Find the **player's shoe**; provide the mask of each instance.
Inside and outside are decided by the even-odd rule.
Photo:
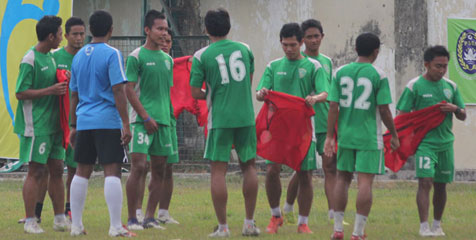
[[[296,219],[293,211],[291,211],[287,213],[284,213],[283,218],[284,223],[287,225],[295,225],[296,223]]]
[[[138,212],[137,214],[136,212],[136,217],[137,219],[140,224],[143,224],[144,220],[145,217],[142,215],[142,212]]]
[[[152,218],[146,218],[148,219],[144,219],[143,225],[142,225],[144,229],[151,228],[159,229],[161,230],[165,230],[165,228],[161,226],[160,225],[158,221],[156,219]]]
[[[71,229],[71,224],[66,217],[63,217],[61,220],[57,221],[55,219],[53,226],[53,230],[60,232],[63,232]]]
[[[280,215],[280,217],[272,216],[270,220],[270,222],[266,229],[266,232],[272,234],[276,234],[278,230],[279,227],[283,225],[283,219]]]
[[[120,227],[122,228],[117,229],[113,227],[110,227],[109,232],[109,236],[114,237],[134,237],[138,236],[134,233],[128,230],[122,226]]]
[[[26,221],[26,216],[25,218],[19,219],[17,223],[20,224],[24,224]],[[34,217],[37,219],[37,223],[41,223],[41,218]]]
[[[300,224],[298,227],[297,231],[298,233],[311,234],[313,233],[310,229],[307,224]]]
[[[230,233],[228,229],[220,230],[218,229],[218,225],[217,228],[216,226],[214,232],[208,235],[209,238],[225,238],[230,237]]]
[[[127,228],[131,230],[144,230],[144,228],[139,222],[137,218],[132,218],[130,219],[129,219],[127,224]]]
[[[39,225],[36,221],[32,221],[34,222],[29,222],[24,224],[24,229],[25,233],[36,234],[43,233],[44,231]]]
[[[344,234],[343,232],[335,231],[334,232],[331,236],[331,240],[340,240],[344,239]]]
[[[174,219],[169,215],[161,215],[163,216],[158,216],[158,219],[157,219],[160,223],[165,224],[180,224],[179,222]]]
[[[360,236],[352,235],[351,240],[365,240],[366,238],[365,234],[364,236]]]
[[[87,233],[82,225],[80,228],[73,226],[71,226],[71,230],[70,235],[74,237],[75,236],[86,235]]]
[[[254,223],[252,224],[245,224],[243,225],[242,234],[244,236],[259,236],[260,232],[260,230]]]
[[[431,237],[435,236],[433,232],[429,229],[431,228],[424,228],[419,230],[419,235],[422,237]]]
[[[445,234],[442,229],[441,226],[437,228],[432,228],[431,231],[433,234],[433,236],[438,237],[445,236]]]

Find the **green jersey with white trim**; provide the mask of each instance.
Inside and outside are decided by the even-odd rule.
[[[59,97],[54,94],[35,99],[19,100],[18,103],[15,118],[14,132],[27,137],[50,135],[60,131],[59,102]],[[16,85],[16,93],[22,92],[31,89],[41,89],[49,87],[56,83],[56,66],[55,61],[51,53],[45,53],[38,52],[33,46],[23,58],[20,64],[20,69]]]
[[[454,104],[461,108],[466,108],[456,84],[448,79],[444,78],[435,82],[427,80],[422,75],[411,80],[407,85],[398,102],[397,107],[398,111],[409,112],[419,110],[439,103],[443,101]],[[454,137],[452,130],[452,113],[448,113],[444,121],[437,127],[428,132],[422,140],[420,144],[424,144],[433,149],[440,151],[448,149],[453,145]]]
[[[246,44],[225,39],[213,43],[206,47],[201,49],[194,54],[190,78],[190,85],[200,89],[205,81],[207,89],[206,97],[208,106],[208,129],[217,128],[235,128],[255,125],[254,114],[251,92],[251,76],[254,71],[254,57],[248,45]]]
[[[369,63],[364,63],[354,62],[338,68],[334,75],[331,86],[331,90],[328,97],[328,101],[336,102],[339,104],[338,127],[338,146],[344,148],[360,150],[377,150],[383,148],[382,125],[378,105],[390,104],[392,102],[388,79],[381,70]]]
[[[57,65],[57,69],[64,69],[70,71],[71,71],[71,66],[74,56],[66,51],[64,47],[62,47],[52,52],[52,54],[54,58]]]
[[[135,87],[135,91],[141,103],[151,118],[152,118],[159,124],[170,126],[171,124],[171,106],[170,89],[173,84],[173,59],[167,54],[161,50],[150,50],[142,46],[130,53],[127,59],[126,70],[126,74],[128,81],[136,83]],[[130,111],[130,115],[131,123],[138,122],[142,122],[143,120],[131,106]]]

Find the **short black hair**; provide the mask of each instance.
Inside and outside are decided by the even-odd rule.
[[[103,37],[107,35],[107,34],[111,29],[113,22],[113,21],[112,17],[110,13],[104,10],[97,10],[90,16],[89,21],[91,34],[95,37]]]
[[[440,45],[434,45],[436,46],[432,46],[426,49],[424,53],[424,61],[426,62],[430,62],[436,57],[442,56],[448,58],[448,60],[450,59],[450,55],[446,48],[444,46]]]
[[[283,38],[287,38],[295,36],[298,42],[302,42],[301,41],[303,37],[303,32],[301,29],[301,28],[298,23],[288,23],[283,25],[280,31],[280,42]]]
[[[225,36],[229,33],[231,26],[229,14],[226,9],[221,8],[219,8],[215,10],[210,10],[206,13],[205,20],[205,26],[208,33],[212,36],[217,37],[221,37]]]
[[[62,23],[62,19],[59,17],[52,15],[46,15],[41,18],[36,25],[36,32],[38,41],[44,41],[49,35],[50,34],[56,35],[58,31],[58,30]]]
[[[78,17],[73,16],[67,20],[65,24],[65,30],[67,35],[70,31],[72,26],[81,25],[81,26],[85,26],[85,25],[82,19]]]
[[[305,33],[307,29],[311,28],[315,28],[319,29],[320,33],[322,34],[324,33],[323,30],[321,23],[321,22],[315,19],[309,19],[302,22],[301,27],[301,28],[304,34]]]
[[[150,29],[152,28],[156,19],[161,19],[165,20],[166,18],[164,14],[157,11],[158,10],[151,9],[153,10],[150,10],[146,13],[144,23],[144,27],[148,27]]]
[[[356,40],[356,50],[358,54],[358,56],[368,57],[369,56],[373,53],[375,49],[379,49],[380,47],[380,40],[378,36],[372,33],[363,33],[358,36]]]
[[[173,31],[170,29],[167,30],[168,35],[172,36],[171,37],[172,40],[173,38]]]

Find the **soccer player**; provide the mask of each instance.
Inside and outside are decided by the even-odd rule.
[[[20,63],[20,69],[15,90],[18,103],[15,118],[14,132],[20,135],[20,161],[29,162],[28,173],[23,188],[23,194],[26,216],[24,228],[24,232],[37,234],[44,232],[37,222],[35,215],[35,204],[38,199],[40,188],[40,180],[44,178],[48,170],[50,175],[48,185],[50,197],[52,201],[55,215],[53,229],[57,231],[64,231],[70,227],[64,215],[64,187],[62,177],[63,169],[64,149],[62,145],[62,133],[59,122],[59,95],[65,94],[67,89],[67,83],[56,83],[56,64],[49,50],[57,48],[62,40],[61,18],[54,16],[45,16],[38,21],[36,28],[38,43],[27,52]]]
[[[72,129],[70,135],[72,144],[75,149],[75,160],[78,164],[75,175],[71,184],[71,204],[72,218],[71,235],[75,236],[85,234],[82,217],[89,180],[96,160],[103,166],[105,178],[104,189],[105,197],[109,212],[110,220],[109,236],[131,236],[135,235],[123,227],[121,221],[122,202],[121,165],[126,158],[124,147],[131,139],[129,120],[127,113],[127,101],[124,86],[127,81],[124,71],[122,56],[119,51],[107,44],[112,34],[112,16],[104,10],[97,10],[89,17],[90,31],[93,37],[91,42],[85,46],[75,55],[71,68],[71,78],[70,82],[71,96],[71,113],[70,125]]]
[[[297,23],[287,23],[281,28],[280,35],[280,41],[285,56],[272,61],[268,64],[257,88],[258,91],[256,96],[258,101],[263,101],[266,94],[271,90],[282,92],[305,99],[307,104],[311,106],[318,102],[322,102],[326,101],[329,84],[325,74],[324,70],[319,62],[311,58],[306,57],[301,54],[300,49],[303,43],[303,33],[300,27]],[[308,217],[310,212],[313,197],[312,180],[312,170],[316,169],[316,160],[315,151],[316,147],[315,138],[313,137],[310,147],[306,156],[301,165],[301,170],[297,172],[299,213],[298,220],[298,233],[312,233],[308,226]],[[281,193],[281,183],[280,179],[281,165],[267,160],[266,183],[265,185],[269,204],[270,204],[272,217],[266,231],[272,234],[277,233],[278,227],[282,225],[283,221],[279,205]]]
[[[335,209],[334,216],[334,232],[330,239],[343,239],[343,219],[348,197],[348,189],[353,177],[353,172],[357,172],[358,190],[356,204],[357,213],[355,218],[354,229],[351,240],[365,239],[364,232],[365,225],[372,205],[372,187],[374,176],[378,174],[384,174],[384,162],[383,141],[381,125],[381,120],[392,134],[391,147],[396,150],[399,146],[399,141],[388,104],[392,101],[387,77],[381,70],[372,65],[379,53],[380,41],[378,37],[371,33],[363,33],[356,38],[357,61],[338,68],[334,75],[328,99],[330,106],[328,117],[327,135],[325,142],[325,155],[330,158],[335,152],[334,131],[335,124],[338,120],[337,137],[338,141],[337,160],[337,180],[334,192]]]
[[[240,167],[243,174],[243,193],[245,201],[246,216],[243,227],[242,234],[246,236],[257,236],[261,232],[256,226],[253,217],[256,203],[258,188],[258,182],[255,164],[257,139],[251,93],[252,75],[254,71],[254,57],[248,45],[228,40],[227,36],[231,27],[229,13],[224,9],[209,10],[205,17],[205,23],[206,31],[212,43],[208,46],[197,51],[194,55],[192,64],[190,85],[193,98],[198,99],[206,99],[209,107],[208,124],[208,132],[205,149],[204,158],[211,160],[211,196],[219,224],[215,232],[211,233],[208,237],[226,237],[230,236],[226,218],[227,191],[225,178],[232,145],[234,145],[238,155]],[[202,92],[202,82],[206,82],[207,90]]]
[[[419,110],[446,101],[445,103],[440,106],[441,111],[446,112],[446,118],[438,127],[428,132],[419,145],[415,154],[416,174],[418,180],[417,203],[420,220],[420,227],[419,234],[424,237],[431,236],[444,236],[445,234],[441,227],[441,221],[447,199],[446,184],[452,182],[454,177],[454,157],[453,148],[454,136],[452,132],[452,123],[453,115],[459,120],[465,120],[466,116],[465,106],[456,84],[448,79],[443,77],[447,70],[450,55],[444,46],[434,46],[428,48],[424,53],[424,64],[426,69],[425,73],[411,80],[407,85],[397,104],[397,110],[403,113]],[[434,216],[433,224],[430,230],[428,221],[430,198],[429,196],[432,185],[434,188],[433,198]]]
[[[144,45],[131,52],[127,60],[126,74],[129,81],[126,88],[127,96],[131,106],[131,117],[133,137],[130,147],[132,161],[131,172],[126,185],[129,215],[128,225],[130,229],[139,230],[146,228],[156,228],[163,229],[154,217],[155,210],[159,201],[167,161],[167,157],[173,153],[171,135],[170,118],[171,112],[170,88],[173,82],[173,61],[171,57],[160,49],[168,29],[168,24],[164,15],[155,10],[150,10],[145,17],[145,25],[146,41]],[[147,173],[146,167],[147,155],[150,155],[151,179],[149,185],[149,197],[144,222],[140,226],[136,217],[136,212],[139,190],[140,178]]]

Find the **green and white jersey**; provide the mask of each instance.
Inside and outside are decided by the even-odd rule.
[[[397,107],[398,111],[409,112],[419,110],[439,103],[443,101],[454,104],[461,108],[466,108],[456,84],[453,82],[445,78],[435,82],[425,79],[422,75],[411,80],[407,85],[398,102]],[[426,134],[420,144],[424,144],[432,149],[439,150],[444,150],[453,146],[454,136],[452,132],[452,113],[448,113],[444,121],[437,127]]]
[[[382,126],[380,115],[378,110],[378,106],[392,103],[388,79],[382,71],[369,63],[362,63],[354,62],[338,68],[334,75],[328,99],[330,101],[339,103],[338,128],[338,146],[344,148],[360,150],[374,150],[383,149]]]
[[[64,69],[69,71],[71,70],[71,66],[74,56],[66,51],[64,47],[58,49],[53,51],[52,54],[54,58],[57,65],[57,69]]]
[[[250,126],[254,126],[255,124],[251,90],[251,76],[254,71],[254,57],[248,45],[247,44],[224,39],[213,43],[206,47],[201,49],[194,54],[191,72],[190,86],[200,89],[205,81],[207,88],[208,120],[208,129],[221,128],[234,128]]]
[[[170,126],[171,122],[171,110],[170,89],[173,84],[173,59],[167,54],[161,50],[150,50],[142,46],[130,53],[127,59],[126,70],[126,75],[129,82],[136,82],[135,91],[142,105],[149,115],[159,124]],[[130,111],[130,115],[131,123],[142,122],[143,120],[131,106]]]
[[[18,103],[15,118],[14,132],[27,137],[50,135],[60,131],[59,102],[59,97],[55,95],[48,95],[37,99],[19,100]],[[41,89],[49,87],[56,83],[56,66],[55,61],[51,53],[45,53],[38,52],[33,46],[23,58],[20,64],[20,68],[15,91],[17,93],[32,89]]]
[[[327,131],[327,122],[329,107],[329,103],[326,101],[327,102],[317,103],[314,105],[314,109],[316,113],[314,120],[315,122],[315,132],[318,133],[326,133]],[[320,53],[317,57],[309,56],[307,56],[303,51],[302,53],[303,55],[316,60],[319,62],[325,71],[326,79],[328,80],[329,86],[330,86],[332,79],[332,62],[331,58],[325,55]]]

